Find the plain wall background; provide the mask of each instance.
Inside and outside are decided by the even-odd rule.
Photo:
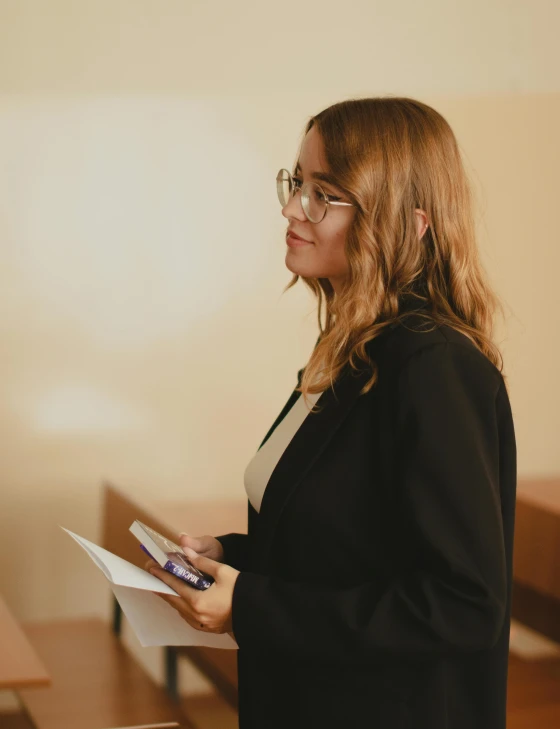
[[[295,384],[296,371],[306,363],[317,335],[315,306],[302,284],[281,296],[291,276],[284,263],[286,221],[281,215],[273,181],[279,168],[292,165],[305,121],[325,106],[348,97],[383,94],[412,96],[435,106],[453,125],[474,183],[482,258],[508,315],[495,334],[504,356],[516,428],[520,477],[559,472],[560,390],[555,385],[558,359],[560,242],[558,232],[560,93],[559,3],[553,2],[412,2],[227,2],[120,0],[0,0],[0,223],[1,227],[0,488],[0,590],[19,618],[32,619],[108,613],[109,599],[104,580],[57,525],[61,524],[94,541],[99,538],[99,486],[106,477],[143,495],[194,498],[243,496],[243,470]],[[28,553],[22,569],[20,546]]]

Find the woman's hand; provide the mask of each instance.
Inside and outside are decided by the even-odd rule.
[[[212,536],[208,535],[197,537],[193,537],[183,532],[179,538],[179,544],[183,549],[188,548],[198,554],[217,562],[223,562],[224,554],[222,544]]]
[[[149,560],[144,568],[178,592],[178,596],[158,593],[160,597],[176,609],[184,620],[195,629],[205,632],[232,634],[232,600],[234,585],[240,572],[229,566],[196,554],[188,548],[183,549],[193,565],[198,569],[212,576],[215,581],[207,590],[199,590],[164,570],[153,560]]]

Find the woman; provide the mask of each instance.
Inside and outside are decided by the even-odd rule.
[[[320,337],[297,385],[245,472],[249,515],[248,534],[180,538],[184,549],[198,568],[213,575],[217,582],[205,592],[195,591],[161,569],[155,572],[181,595],[166,598],[193,627],[214,632],[232,632],[238,644],[240,729],[304,728],[309,729],[502,729],[505,725],[516,471],[516,446],[512,415],[498,350],[491,340],[493,314],[500,303],[485,279],[476,248],[468,185],[455,138],[447,122],[431,107],[407,98],[367,98],[336,103],[309,120],[294,173],[280,171],[276,182],[288,228],[286,265],[294,275],[287,289],[301,279],[317,296]]]

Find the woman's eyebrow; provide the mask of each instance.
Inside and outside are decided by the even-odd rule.
[[[316,171],[311,173],[311,178],[325,182],[338,187],[338,186],[333,177],[328,173],[318,172]],[[302,171],[299,161],[295,166],[295,171]]]

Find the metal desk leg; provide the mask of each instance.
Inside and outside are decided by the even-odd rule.
[[[165,646],[165,681],[168,694],[175,700],[179,701],[178,678],[178,655],[174,646]],[[118,601],[113,597],[113,619],[112,628],[115,635],[120,636],[122,627],[122,610]]]
[[[178,656],[176,648],[173,646],[165,646],[165,676],[167,692],[175,701],[179,701],[178,678]]]
[[[113,624],[112,628],[115,635],[120,636],[121,632],[122,624],[122,611],[121,607],[119,603],[115,597],[113,597]]]

